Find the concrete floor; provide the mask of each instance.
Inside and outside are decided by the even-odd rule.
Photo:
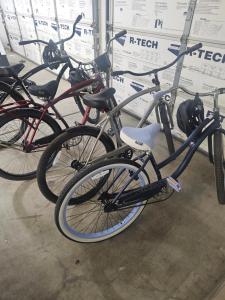
[[[64,299],[133,300],[201,300],[209,299],[224,300],[225,258],[225,207],[219,206],[216,197],[213,166],[208,163],[207,157],[197,153],[186,172],[181,178],[183,190],[164,203],[147,206],[138,220],[127,230],[118,236],[102,243],[85,245],[71,242],[63,237],[57,230],[53,220],[54,205],[46,201],[39,191],[35,180],[24,182],[14,182],[0,179],[0,300],[21,299],[44,299],[49,300]],[[166,156],[166,150],[163,136],[156,150],[158,160]],[[53,75],[46,72],[43,79],[50,80]],[[9,57],[12,62],[17,61],[20,57],[13,55]],[[127,123],[136,122],[127,116]],[[33,64],[27,63],[28,69]],[[170,168],[174,168],[174,163]]]

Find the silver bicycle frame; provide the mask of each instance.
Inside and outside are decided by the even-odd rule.
[[[96,139],[96,141],[92,148],[85,165],[89,162],[101,135],[104,131],[108,123],[110,123],[111,127],[115,133],[116,140],[118,148],[110,153],[105,154],[101,158],[97,158],[97,159],[93,161],[96,162],[105,158],[118,155],[123,152],[127,149],[130,148],[126,145],[122,146],[122,142],[120,138],[120,134],[121,124],[120,120],[118,116],[116,116],[120,110],[135,99],[142,96],[146,94],[150,94],[153,92],[157,92],[161,89],[160,88],[159,86],[153,86],[155,87],[148,88],[141,91],[129,97],[122,102],[107,113],[107,116],[101,121],[96,125],[100,127],[101,127],[100,133],[99,134]],[[142,127],[147,120],[149,116],[157,105],[158,105],[160,98],[161,97],[153,97],[153,101],[149,103],[149,106],[146,112],[139,122],[137,126],[138,127]]]

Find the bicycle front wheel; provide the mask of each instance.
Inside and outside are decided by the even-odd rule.
[[[115,211],[107,212],[105,208],[115,196],[124,186],[131,177],[140,167],[137,163],[126,159],[113,159],[97,163],[83,170],[73,177],[60,194],[55,210],[55,221],[58,228],[62,234],[73,241],[82,242],[99,242],[110,238],[118,234],[123,231],[134,222],[143,210],[147,201],[138,202],[138,206]],[[148,177],[145,171],[141,171],[135,179],[127,186],[126,191],[132,189],[144,186],[149,183]]]
[[[0,118],[0,176],[10,180],[23,180],[35,178],[38,163],[41,155],[49,142],[61,132],[61,128],[55,120],[48,115],[41,118],[42,113],[33,109],[19,109],[11,111]],[[28,143],[34,133],[34,137],[31,144]],[[39,126],[35,126],[41,119]]]
[[[214,135],[214,161],[215,177],[217,193],[217,197],[220,204],[225,204],[225,192],[224,169],[225,165],[224,156],[224,134],[220,131],[216,131]]]

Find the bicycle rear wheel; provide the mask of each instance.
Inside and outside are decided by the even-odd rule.
[[[217,197],[220,204],[225,204],[225,192],[224,169],[225,165],[224,156],[224,134],[220,131],[216,131],[214,135],[214,161],[215,177],[217,193]]]
[[[45,115],[41,120],[29,149],[27,146],[28,140],[30,139],[35,128],[34,127],[41,118],[42,113],[34,109],[15,109],[0,117],[0,176],[10,180],[23,180],[35,178],[38,163],[41,155],[49,142],[61,132],[61,129],[57,122],[48,115]],[[29,130],[31,130],[29,137],[27,135]],[[26,124],[25,129],[24,124]]]
[[[118,234],[124,230],[136,220],[144,208],[146,201],[139,202],[137,206],[115,211],[107,212],[104,208],[112,201],[115,196],[124,186],[129,179],[140,167],[137,163],[126,159],[113,159],[100,162],[80,171],[77,175],[72,178],[61,193],[57,202],[55,210],[55,221],[58,228],[62,234],[73,241],[82,242],[99,242],[110,238]],[[135,179],[131,182],[127,188],[128,190],[144,186],[149,183],[148,177],[145,171],[141,171]]]
[[[99,122],[100,116],[100,111],[97,109],[91,108],[90,113],[89,113],[87,121],[92,124],[97,124]],[[76,103],[82,115],[84,116],[85,112],[85,107],[82,102],[82,98],[81,96],[78,96],[74,97]]]

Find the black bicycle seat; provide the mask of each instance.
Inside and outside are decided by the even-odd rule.
[[[25,66],[24,64],[20,63],[19,64],[11,65],[13,66],[0,67],[0,77],[9,77],[18,75],[18,74]]]
[[[90,107],[98,109],[110,109],[109,104],[107,100],[115,94],[116,90],[113,88],[106,88],[104,89],[98,93],[94,94],[88,94],[84,96],[83,95],[83,100],[84,104]]]
[[[55,97],[53,96],[55,95],[58,85],[58,84],[57,80],[53,80],[44,85],[37,85],[35,84],[31,85],[28,89],[30,93],[31,94],[38,97],[43,98]]]

